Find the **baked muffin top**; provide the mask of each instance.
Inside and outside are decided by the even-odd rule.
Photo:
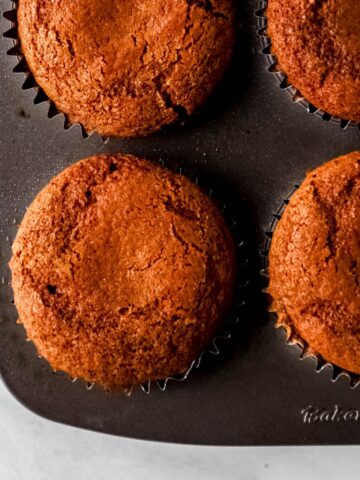
[[[360,122],[360,0],[325,0],[321,1],[297,0],[268,0],[268,5],[266,13],[268,22],[268,34],[271,39],[271,51],[277,58],[280,69],[286,74],[290,83],[296,87],[307,100],[317,107],[336,117]]]
[[[317,352],[328,361],[354,373],[360,374],[360,150],[333,160],[309,173],[304,182],[291,198],[274,232],[269,257],[269,271],[270,277],[269,292],[273,300],[271,309],[278,314],[278,322],[289,326]]]
[[[11,265],[16,308],[29,337],[35,344],[40,354],[50,362],[53,368],[107,387],[127,386],[165,377],[184,371],[213,337],[231,303],[235,272],[235,258],[233,241],[217,208],[199,188],[184,177],[152,163],[127,155],[109,155],[97,156],[81,161],[63,171],[41,191],[26,212],[13,245]]]
[[[37,82],[61,112],[67,114],[70,121],[82,123],[89,132],[95,130],[103,135],[128,137],[148,134],[175,120],[185,112],[190,114],[203,103],[218,83],[230,61],[235,36],[233,0],[169,0],[162,2],[151,0],[115,0],[111,2],[60,0],[18,0],[18,29],[22,51]]]

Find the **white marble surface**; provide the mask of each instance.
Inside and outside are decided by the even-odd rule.
[[[0,383],[0,414],[1,422],[0,445],[0,480],[7,480],[96,480],[122,478],[129,480],[193,480],[211,479],[232,480],[295,480],[299,479],[330,480],[339,480],[344,478],[351,480],[359,478],[360,456],[360,447],[294,448],[242,448],[200,447],[164,444],[129,440],[86,431],[53,423],[39,417],[22,407]]]

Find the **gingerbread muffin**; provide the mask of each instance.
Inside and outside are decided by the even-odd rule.
[[[268,24],[268,34],[271,40],[271,50],[276,57],[280,68],[287,76],[290,83],[299,90],[304,97],[315,106],[334,116],[360,123],[360,0],[330,0],[320,1],[298,0],[268,0],[268,6],[266,12]]]
[[[231,303],[235,276],[235,256],[232,238],[217,208],[199,188],[184,177],[152,163],[127,155],[109,155],[97,156],[81,161],[63,171],[40,192],[27,211],[14,242],[11,263],[15,301],[20,320],[41,355],[49,361],[53,368],[107,387],[127,386],[165,377],[185,371],[213,337]]]
[[[279,323],[308,344],[313,352],[319,354],[327,361],[353,373],[360,374],[360,150],[335,159],[309,173],[304,182],[291,198],[274,232],[269,255],[269,273],[270,277],[269,292],[273,301],[271,310],[277,313]]]
[[[174,121],[184,114],[191,114],[203,103],[216,87],[229,63],[234,44],[235,28],[233,0],[169,0],[162,2],[151,0],[115,0],[111,2],[60,0],[18,0],[18,30],[22,51],[36,81],[60,111],[66,114],[71,122],[79,122],[90,132],[94,130],[105,136],[116,136],[129,137],[149,134]]]

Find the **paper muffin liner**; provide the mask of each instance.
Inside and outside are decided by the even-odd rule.
[[[271,39],[267,34],[267,22],[266,11],[268,3],[268,0],[259,0],[258,8],[255,13],[258,19],[258,27],[257,32],[260,38],[261,44],[261,54],[266,57],[268,64],[267,70],[277,78],[280,89],[286,91],[291,98],[293,102],[298,104],[305,108],[309,114],[316,114],[316,116],[320,117],[325,121],[337,124],[341,129],[345,129],[349,127],[360,129],[360,123],[350,120],[336,117],[321,109],[315,106],[303,96],[299,90],[293,85],[289,81],[286,74],[283,72],[278,64],[276,56],[271,51]]]
[[[193,176],[190,172],[183,172],[183,168],[173,168],[161,159],[158,162],[161,166],[179,174],[185,175],[188,179],[201,188],[202,192],[206,194],[209,198],[216,197],[215,202],[225,221],[232,235],[236,249],[236,257],[237,275],[234,287],[234,293],[232,305],[229,311],[222,320],[216,334],[211,341],[205,348],[190,364],[182,373],[175,374],[160,380],[150,380],[142,384],[138,384],[128,387],[119,387],[109,390],[96,383],[90,383],[79,377],[72,378],[66,371],[57,371],[51,368],[50,362],[45,361],[54,374],[59,374],[73,382],[81,382],[87,390],[91,390],[95,387],[110,392],[121,392],[130,397],[132,392],[139,388],[146,394],[150,394],[151,390],[155,387],[164,392],[170,382],[182,382],[186,380],[192,371],[198,369],[206,358],[211,357],[216,357],[221,355],[222,345],[232,339],[232,334],[242,315],[242,311],[247,307],[247,290],[250,285],[247,253],[246,244],[243,238],[240,222],[238,222],[228,210],[230,210],[225,203],[220,202],[220,196],[214,195],[215,189],[200,184],[198,177]],[[11,289],[9,288],[9,303],[14,306],[13,294]],[[40,360],[42,357],[37,351],[34,343],[33,345]],[[7,286],[11,288],[11,281],[9,281]],[[14,221],[12,227],[15,223],[19,226],[18,221]],[[32,342],[30,339],[26,338],[26,342]],[[21,325],[20,319],[16,321]]]
[[[310,357],[316,360],[315,371],[318,374],[326,368],[331,369],[331,382],[336,382],[341,376],[345,376],[349,382],[350,388],[356,388],[360,383],[360,376],[344,369],[326,360],[318,353],[303,339],[299,335],[291,324],[279,318],[276,311],[272,309],[272,298],[268,291],[269,279],[268,264],[269,266],[269,253],[273,234],[279,221],[289,202],[291,197],[300,186],[299,184],[295,184],[287,197],[283,201],[277,212],[272,215],[272,220],[268,228],[264,233],[265,239],[263,248],[260,253],[261,257],[261,269],[260,273],[263,280],[263,284],[262,292],[267,298],[268,312],[275,316],[275,328],[280,328],[284,330],[286,337],[286,345],[297,346],[300,351],[299,359],[302,360]]]
[[[58,109],[54,101],[49,98],[41,86],[37,82],[31,70],[21,49],[21,44],[18,31],[17,13],[19,0],[11,0],[12,7],[3,13],[3,17],[11,23],[11,28],[3,33],[4,38],[12,39],[14,45],[7,51],[7,55],[17,57],[18,62],[13,68],[13,72],[22,74],[26,77],[21,88],[24,90],[31,90],[35,92],[33,99],[33,104],[37,105],[47,103],[48,107],[47,118],[51,119],[55,117],[63,117],[63,127],[65,131],[71,128],[79,128],[83,140],[91,136],[96,135],[100,137],[105,145],[111,137],[103,135],[95,130],[88,130],[82,123],[70,121],[68,115],[62,111]],[[178,118],[169,124],[164,124],[160,130],[174,126],[183,126],[190,116],[181,106],[176,106]],[[118,138],[128,138],[124,137],[114,135]]]
[[[66,114],[58,109],[54,102],[51,100],[37,82],[28,65],[24,55],[22,54],[20,39],[18,33],[17,13],[18,5],[18,0],[12,0],[12,8],[3,13],[3,17],[11,23],[11,28],[4,33],[3,36],[13,40],[13,47],[7,51],[7,55],[16,56],[18,60],[18,62],[13,69],[13,73],[20,73],[24,75],[25,79],[21,88],[24,90],[32,90],[36,92],[32,102],[36,105],[44,103],[48,103],[48,108],[47,117],[51,119],[57,116],[62,116],[64,120],[63,128],[68,131],[71,128],[78,128],[80,131],[83,138],[85,139],[96,133],[96,134],[100,136],[103,142],[106,144],[110,137],[101,135],[94,131],[88,131],[83,124],[75,122],[71,122]]]

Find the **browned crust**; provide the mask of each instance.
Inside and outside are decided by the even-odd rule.
[[[11,264],[15,301],[20,319],[41,355],[47,359],[55,370],[64,370],[71,375],[109,387],[130,385],[161,378],[184,371],[212,338],[231,302],[235,275],[235,258],[233,241],[217,208],[198,187],[182,176],[149,162],[126,155],[100,155],[79,162],[60,173],[40,192],[27,211],[14,242]]]
[[[280,69],[286,74],[290,83],[296,87],[307,100],[317,107],[334,116],[353,121],[360,122],[360,2],[356,0],[324,0],[320,1],[298,0],[268,0],[268,6],[266,12],[268,23],[268,34],[271,39],[271,45],[272,52],[277,58]]]
[[[274,232],[269,257],[269,273],[270,277],[269,292],[273,300],[271,310],[278,314],[278,323],[288,325],[318,353],[328,361],[351,372],[360,374],[360,150],[333,160],[309,173],[304,182],[291,198]]]
[[[230,61],[235,35],[233,0],[169,0],[162,2],[151,0],[118,0],[110,2],[99,2],[95,0],[19,0],[18,11],[18,28],[22,51],[37,82],[61,112],[67,114],[71,122],[80,122],[89,131],[95,130],[102,134],[128,137],[148,134],[177,119],[181,112],[191,113],[203,103],[218,83]]]

